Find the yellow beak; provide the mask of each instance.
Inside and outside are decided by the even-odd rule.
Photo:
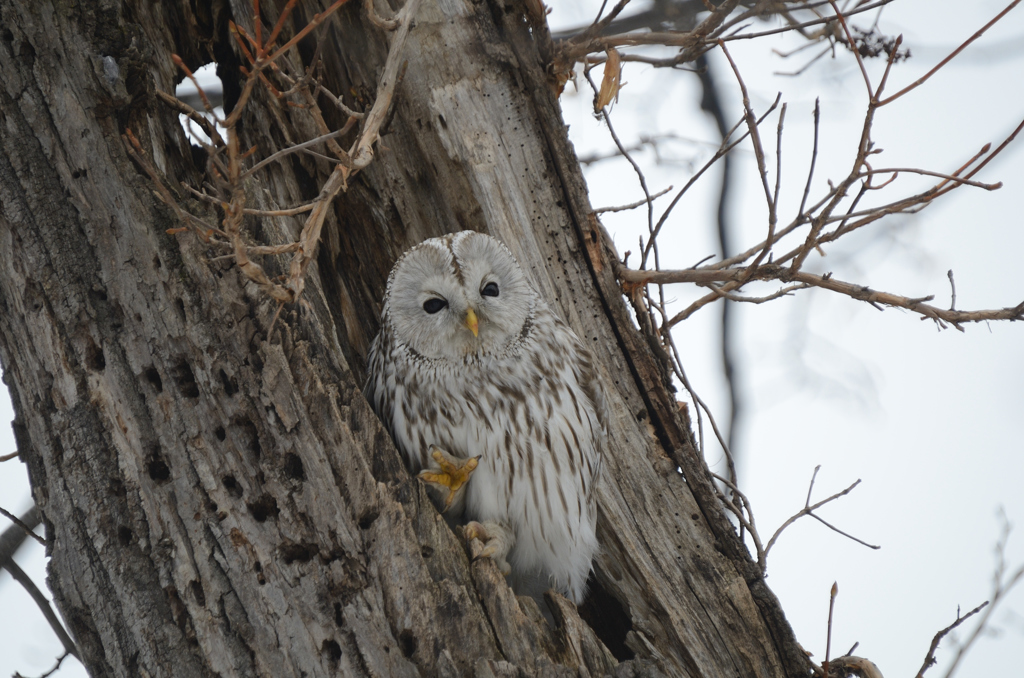
[[[474,310],[471,308],[467,310],[465,320],[464,322],[466,327],[474,334],[474,338],[478,336],[479,328],[478,320]]]

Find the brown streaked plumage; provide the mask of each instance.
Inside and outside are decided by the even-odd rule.
[[[599,476],[607,418],[604,393],[587,347],[538,295],[507,248],[491,236],[465,231],[426,241],[406,252],[393,267],[384,298],[380,332],[369,350],[366,395],[391,432],[414,473],[428,468],[433,479],[438,463],[481,457],[460,499],[465,518],[472,521],[466,532],[483,542],[482,553],[511,568],[511,581],[517,592],[537,596],[551,586],[577,603],[582,601],[597,544],[594,488]],[[431,456],[435,446],[451,456]]]

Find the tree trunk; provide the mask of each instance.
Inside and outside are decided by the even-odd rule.
[[[612,272],[614,259],[589,208],[584,183],[545,72],[546,30],[526,24],[524,7],[495,0],[424,1],[406,47],[406,72],[375,160],[334,203],[302,302],[286,309],[267,338],[277,306],[193,234],[168,235],[179,224],[127,153],[121,135],[131,129],[174,191],[182,179],[198,186],[206,156],[191,149],[174,114],[155,96],[180,80],[169,56],[177,52],[190,67],[218,61],[229,105],[237,94],[239,56],[227,20],[253,30],[251,1],[40,3],[0,0],[0,356],[16,412],[15,431],[47,529],[50,587],[92,676],[565,675],[797,676],[808,667],[778,606],[719,505],[659,363],[633,325]],[[599,499],[601,552],[583,615],[558,595],[548,597],[556,623],[552,630],[531,599],[517,599],[489,560],[473,562],[410,474],[359,390],[388,272],[401,251],[427,237],[467,228],[489,232],[506,242],[543,294],[591,346],[603,369],[614,414]],[[325,84],[351,102],[371,103],[390,41],[352,1],[324,25]],[[250,202],[266,209],[314,199],[332,167],[296,153],[246,186]],[[261,156],[316,135],[308,114],[257,92],[244,117],[243,147],[258,145]],[[278,218],[251,221],[249,237],[265,242],[293,241],[301,221]],[[329,3],[302,2],[288,25],[293,32]],[[272,26],[284,2],[263,2],[264,23]],[[315,42],[308,38],[290,58],[311,60]]]

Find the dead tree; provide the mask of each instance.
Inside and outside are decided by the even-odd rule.
[[[391,22],[352,2],[338,9],[286,55],[301,67],[322,63],[321,82],[346,105],[290,105],[263,86],[246,93],[243,75],[285,8],[285,2],[154,3],[136,0],[59,4],[1,1],[0,15],[0,356],[17,415],[15,432],[46,527],[50,586],[84,663],[93,676],[568,675],[800,676],[811,671],[774,597],[724,511],[669,384],[664,362],[633,325],[615,275],[619,265],[593,215],[552,87],[550,44],[533,2],[423,1],[410,27],[386,112],[370,142],[373,162],[335,181],[339,159],[292,153],[240,187],[250,213],[201,197],[211,157],[188,143],[166,95],[183,76],[172,55],[188,68],[218,62],[229,112],[248,96],[236,127],[239,159],[252,147],[263,158],[320,135],[314,107],[331,130],[343,130],[350,113],[371,112],[397,31]],[[599,356],[615,413],[599,503],[601,548],[590,599],[580,612],[558,596],[548,598],[556,624],[550,627],[530,600],[517,600],[490,561],[473,562],[414,480],[359,390],[388,270],[401,251],[425,238],[461,229],[484,230],[505,241],[541,290]],[[230,243],[234,236],[303,259],[302,293],[283,301],[293,272],[267,250],[252,249],[249,269]],[[293,37],[331,4],[294,2],[283,31]],[[309,203],[324,204],[318,239],[304,240],[304,221],[280,209]],[[185,205],[208,229],[190,224],[170,204]],[[316,201],[332,185],[337,199]],[[359,139],[358,125],[338,140]]]

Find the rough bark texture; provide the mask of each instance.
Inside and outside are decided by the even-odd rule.
[[[561,117],[521,6],[498,1],[426,0],[407,45],[408,65],[391,125],[374,162],[336,202],[302,304],[285,311],[270,342],[265,335],[276,307],[192,235],[167,235],[177,225],[125,151],[120,134],[132,128],[171,184],[199,180],[202,164],[153,90],[172,91],[177,77],[169,55],[178,52],[191,67],[217,60],[230,102],[239,63],[226,21],[252,27],[250,1],[35,3],[0,0],[0,355],[17,414],[16,434],[52,544],[49,583],[93,676],[566,675],[796,676],[808,668],[777,605],[719,506],[660,368],[628,316]],[[434,510],[360,393],[365,352],[375,331],[386,275],[398,254],[423,238],[465,228],[488,231],[506,242],[542,291],[592,347],[603,367],[615,417],[599,501],[601,554],[584,622],[567,600],[552,597],[553,630],[531,600],[517,600],[490,561],[469,562],[460,541]],[[330,89],[371,100],[389,42],[352,1],[329,22],[323,52]],[[295,154],[247,187],[251,204],[293,206],[314,197],[331,168]],[[267,153],[316,134],[305,113],[258,95],[246,113],[243,142]],[[292,239],[300,222],[283,219],[251,222],[253,237],[269,243]],[[300,26],[323,6],[302,2],[293,22]],[[282,3],[263,2],[264,20],[272,24]]]

